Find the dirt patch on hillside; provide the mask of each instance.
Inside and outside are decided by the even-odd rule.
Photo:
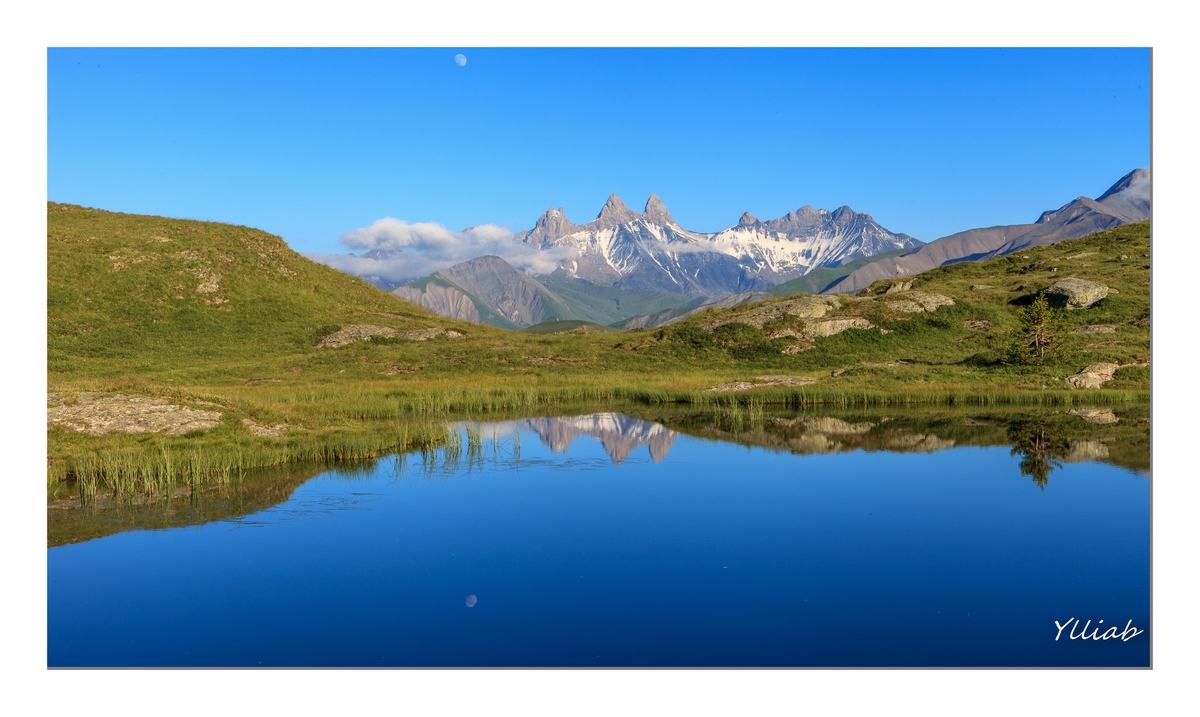
[[[93,435],[101,435],[112,432],[134,433],[163,433],[167,435],[180,435],[193,431],[213,428],[218,425],[222,414],[218,412],[193,409],[169,403],[167,399],[142,396],[117,395],[102,397],[96,393],[81,393],[71,397],[49,393],[47,403],[47,425],[52,426],[58,425],[72,430]]]

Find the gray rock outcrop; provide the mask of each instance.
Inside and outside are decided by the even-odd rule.
[[[1057,308],[1078,309],[1088,308],[1108,295],[1110,289],[1102,283],[1071,277],[1060,280],[1042,291],[1051,305]]]
[[[385,338],[397,338],[416,341],[424,341],[444,334],[451,338],[461,337],[462,333],[455,331],[448,331],[443,328],[437,327],[422,329],[398,330],[393,328],[373,325],[345,325],[339,330],[327,335],[317,344],[316,348],[336,348],[377,336]]]
[[[840,318],[827,319],[806,323],[804,333],[806,338],[815,338],[832,336],[850,329],[872,329],[876,326],[868,320],[856,317]]]
[[[722,325],[729,323],[745,323],[761,329],[765,323],[791,315],[805,320],[822,318],[828,311],[841,307],[842,301],[836,296],[805,296],[800,298],[774,302],[731,317],[723,317],[711,320],[703,324],[701,329],[707,333]],[[768,294],[762,294],[767,298],[775,298]]]
[[[1097,363],[1088,366],[1076,374],[1069,376],[1065,379],[1068,386],[1077,389],[1099,389],[1108,381],[1112,380],[1114,373],[1121,367],[1116,363]]]
[[[898,299],[884,301],[893,310],[909,313],[934,312],[942,306],[952,306],[956,303],[949,297],[938,294],[915,291],[894,294]],[[892,294],[890,288],[887,293]]]

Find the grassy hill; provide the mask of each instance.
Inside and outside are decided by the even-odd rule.
[[[982,263],[952,264],[913,278],[915,290],[945,294],[956,301],[932,313],[904,314],[889,309],[887,294],[847,299],[827,317],[863,318],[878,328],[814,339],[810,349],[785,355],[794,338],[768,339],[764,330],[735,320],[709,332],[705,322],[728,320],[771,303],[707,312],[662,329],[554,333],[511,331],[438,317],[369,284],[303,258],[278,238],[258,230],[215,223],[114,213],[68,205],[48,204],[48,391],[63,410],[81,410],[90,397],[145,397],[162,402],[162,411],[190,410],[220,414],[214,426],[179,436],[159,432],[83,434],[58,424],[48,429],[50,483],[85,475],[108,486],[173,479],[227,480],[247,468],[298,461],[352,460],[446,439],[445,427],[435,419],[450,414],[529,413],[580,402],[731,404],[939,403],[1001,400],[1034,403],[1108,402],[1146,399],[1150,371],[1131,365],[1149,359],[1149,225],[1135,225]],[[1020,300],[1061,276],[1099,280],[1118,290],[1090,310],[1058,312],[1058,353],[1040,366],[1006,362]],[[1104,389],[1068,391],[1063,378],[1099,360],[1125,365]],[[731,393],[709,391],[714,385],[775,375],[801,380]],[[370,340],[330,341],[356,325],[375,327]],[[1100,323],[1114,326],[1111,334],[1074,334],[1073,328]],[[969,329],[967,320],[991,322],[988,330]]]
[[[202,364],[215,373],[251,370],[265,357],[309,354],[323,327],[334,324],[373,324],[407,329],[446,324],[444,320],[355,278],[308,260],[289,249],[282,239],[254,229],[223,224],[121,214],[54,203],[48,206],[48,366],[52,377],[161,375],[163,369]]]
[[[706,334],[702,327],[746,315],[779,302],[770,302],[705,313],[657,331],[641,351],[669,353],[683,360],[746,360],[780,370],[837,372],[837,379],[856,378],[860,390],[887,391],[928,386],[963,390],[1056,389],[1065,386],[1063,379],[1091,363],[1112,362],[1125,366],[1109,386],[1148,389],[1149,368],[1128,365],[1150,361],[1150,226],[1143,222],[983,262],[966,262],[945,266],[908,278],[913,291],[941,294],[956,302],[932,312],[907,313],[891,307],[905,295],[884,293],[901,279],[882,280],[864,290],[861,297],[845,297],[825,318],[864,319],[877,329],[849,331],[813,341],[810,349],[785,357],[780,352],[796,338],[767,339],[769,324],[762,329],[734,321]],[[1056,351],[1043,364],[1025,365],[1007,360],[1011,346],[1018,341],[1017,311],[1034,293],[1067,276],[1102,282],[1114,291],[1088,310],[1056,310],[1052,324]],[[1108,333],[1081,333],[1084,327],[1100,325]]]

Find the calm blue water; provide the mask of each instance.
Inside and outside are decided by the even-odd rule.
[[[402,471],[388,459],[364,476],[321,475],[299,487],[287,502],[245,518],[178,529],[130,532],[48,550],[50,666],[1139,666],[1149,665],[1150,485],[1147,477],[1100,463],[1069,463],[1054,471],[1044,491],[1021,473],[1008,448],[954,448],[932,453],[853,452],[830,455],[794,455],[677,435],[644,423],[615,436],[527,422],[484,429],[508,436],[519,430],[519,462],[510,438],[481,465],[423,473],[416,458]],[[1072,617],[1147,630],[1128,641],[1055,640],[1056,623]]]

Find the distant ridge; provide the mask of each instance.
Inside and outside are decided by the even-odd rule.
[[[1044,212],[1035,223],[973,229],[938,239],[902,256],[871,263],[857,270],[825,291],[829,293],[851,293],[859,291],[880,279],[910,276],[953,262],[988,259],[1034,246],[1051,244],[1064,239],[1081,237],[1095,232],[1150,219],[1150,169],[1140,168],[1126,174],[1096,200],[1080,197],[1057,209]]]

